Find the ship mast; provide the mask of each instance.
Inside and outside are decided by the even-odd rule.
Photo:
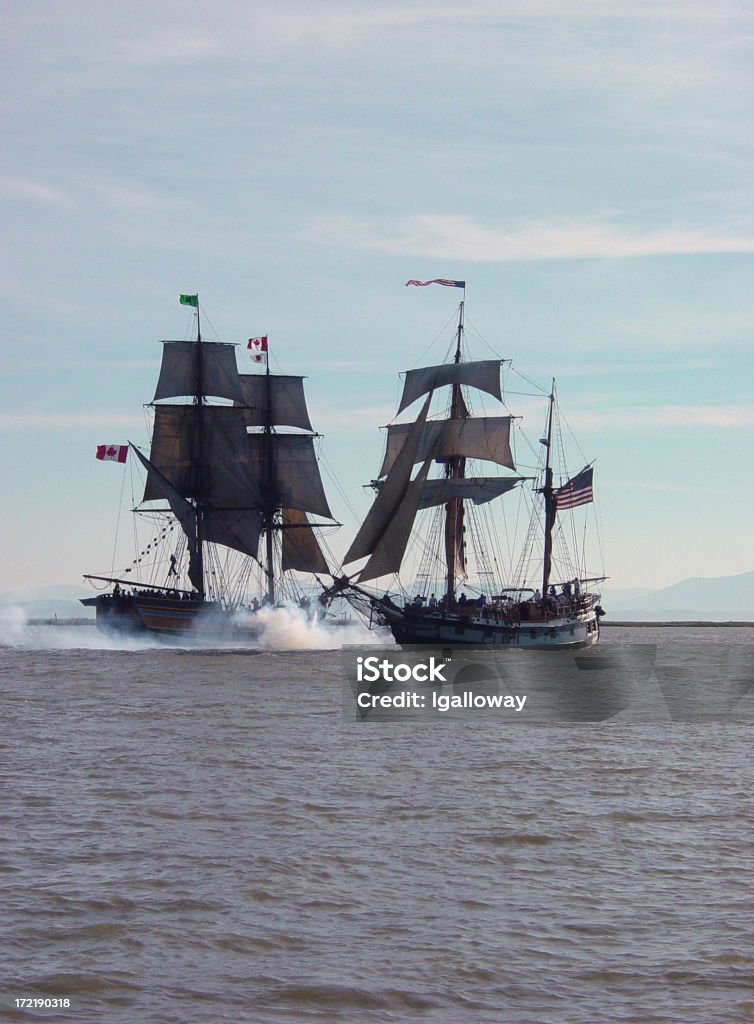
[[[453,498],[446,505],[445,536],[447,571],[447,604],[449,609],[455,607],[456,599],[455,593],[459,544],[463,542],[463,522],[464,512],[462,499]],[[452,389],[450,419],[457,419],[466,414],[460,384],[454,383]],[[459,479],[465,476],[465,458],[454,456],[447,460],[445,469],[446,479]],[[459,305],[459,316],[454,363],[459,364],[462,358],[462,348],[464,312],[464,300]]]
[[[203,407],[205,399],[203,392],[203,358],[200,322],[199,300],[197,295],[196,303],[197,321],[197,350],[195,392],[195,417],[196,463],[195,467],[196,489],[196,519],[197,577],[199,581],[199,593],[202,599],[205,595],[203,547],[204,537],[204,515],[205,495],[204,464],[205,454],[204,450]]]
[[[267,594],[269,605],[275,605],[274,556],[274,539],[273,535],[274,517],[276,509],[275,498],[275,474],[274,457],[272,441],[272,403],[270,369],[268,351],[266,362],[266,381],[265,386],[266,392],[264,434],[265,438],[265,485],[264,489],[265,501],[263,510],[266,547],[266,560]]]
[[[546,455],[543,486],[541,492],[544,498],[545,521],[544,526],[544,539],[542,595],[543,601],[546,597],[550,578],[552,550],[552,535],[556,512],[553,484],[553,472],[551,462],[551,453],[553,418],[555,395],[555,381],[553,378],[549,403],[548,424],[545,444]]]

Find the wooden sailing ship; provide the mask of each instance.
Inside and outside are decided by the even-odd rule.
[[[81,602],[96,609],[97,625],[105,630],[182,635],[200,630],[222,634],[254,631],[254,613],[263,606],[292,600],[307,608],[311,599],[300,590],[294,572],[320,576],[329,572],[312,516],[333,520],[323,485],[314,445],[316,436],[307,410],[302,377],[270,373],[268,358],[265,373],[238,373],[235,344],[202,340],[197,296],[181,296],[181,301],[196,308],[197,334],[196,341],[164,341],[161,368],[151,409],[154,419],[149,456],[130,443],[130,450],[147,473],[143,497],[135,512],[155,530],[149,543],[120,575],[89,575],[84,578],[106,584],[109,590]]]
[[[361,570],[337,578],[331,592],[341,592],[375,624],[388,626],[399,644],[553,648],[589,646],[599,639],[600,597],[593,585],[605,578],[587,575],[583,552],[579,558],[566,550],[562,518],[592,500],[592,466],[555,486],[553,461],[558,413],[554,380],[547,398],[546,425],[531,478],[517,473],[510,441],[515,418],[503,408],[497,415],[473,416],[471,393],[501,403],[501,359],[465,360],[464,301],[460,302],[452,361],[406,372],[398,414],[424,397],[422,408],[414,422],[389,425],[384,461],[374,485],[377,495],[342,564],[347,565],[368,558]],[[519,559],[508,566],[509,579],[495,547],[504,515],[494,516],[487,510],[523,488],[529,489],[531,518]],[[440,418],[429,418],[432,399],[450,390]],[[373,591],[369,585],[393,576],[398,589]],[[414,579],[405,585],[398,574],[412,556]],[[469,472],[478,464],[491,464],[495,474]],[[480,527],[487,527],[492,538],[485,540]],[[435,283],[458,286],[464,283],[443,280]]]

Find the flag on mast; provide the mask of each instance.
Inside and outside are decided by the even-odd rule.
[[[198,308],[198,294],[190,295],[185,294],[181,294],[179,298],[180,304]]]
[[[96,456],[97,459],[103,461],[113,461],[123,463],[127,462],[128,449],[128,445],[107,444],[97,445]]]
[[[417,286],[424,287],[432,284],[436,284],[447,287],[461,288],[465,289],[466,285],[466,281],[461,281],[446,279],[435,279],[427,281],[411,280],[406,281],[406,286]]]
[[[593,467],[586,467],[554,493],[556,509],[561,510],[571,509],[578,506],[593,502]]]
[[[267,335],[255,338],[250,338],[247,347],[251,353],[251,358],[257,363],[265,362],[267,358],[268,348],[268,340]]]

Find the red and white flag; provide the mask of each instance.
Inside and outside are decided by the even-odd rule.
[[[412,279],[405,282],[406,286],[412,286],[423,287],[435,284],[447,287],[461,288],[465,290],[466,282],[448,279],[434,279],[427,281],[421,281]]]
[[[128,449],[128,445],[122,445],[112,444],[106,445],[97,445],[96,458],[103,461],[113,461],[123,463],[127,462]]]
[[[253,338],[249,339],[247,347],[251,353],[251,358],[256,362],[263,362],[267,359],[268,345],[268,340],[266,335],[261,337]]]

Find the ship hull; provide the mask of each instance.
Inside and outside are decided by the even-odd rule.
[[[511,622],[483,614],[434,612],[430,609],[388,609],[383,607],[382,612],[397,643],[402,646],[426,645],[558,650],[590,647],[599,640],[599,617],[593,608],[573,615],[533,622]]]
[[[255,612],[249,608],[228,609],[215,602],[188,600],[169,595],[125,595],[102,594],[80,601],[83,605],[95,608],[97,629],[104,634],[115,637],[142,636],[162,637],[173,640],[181,637],[198,641],[210,640],[229,641],[255,640],[263,634],[264,622],[255,623]],[[351,626],[353,621],[322,614],[328,626]],[[319,612],[315,617],[313,608],[306,616],[319,618]]]
[[[118,636],[158,635],[168,637],[210,636],[231,637],[252,632],[254,627],[241,629],[237,624],[235,612],[223,609],[215,603],[181,599],[173,596],[151,595],[116,595],[108,594],[82,600],[82,604],[95,608],[97,629],[106,634]]]

